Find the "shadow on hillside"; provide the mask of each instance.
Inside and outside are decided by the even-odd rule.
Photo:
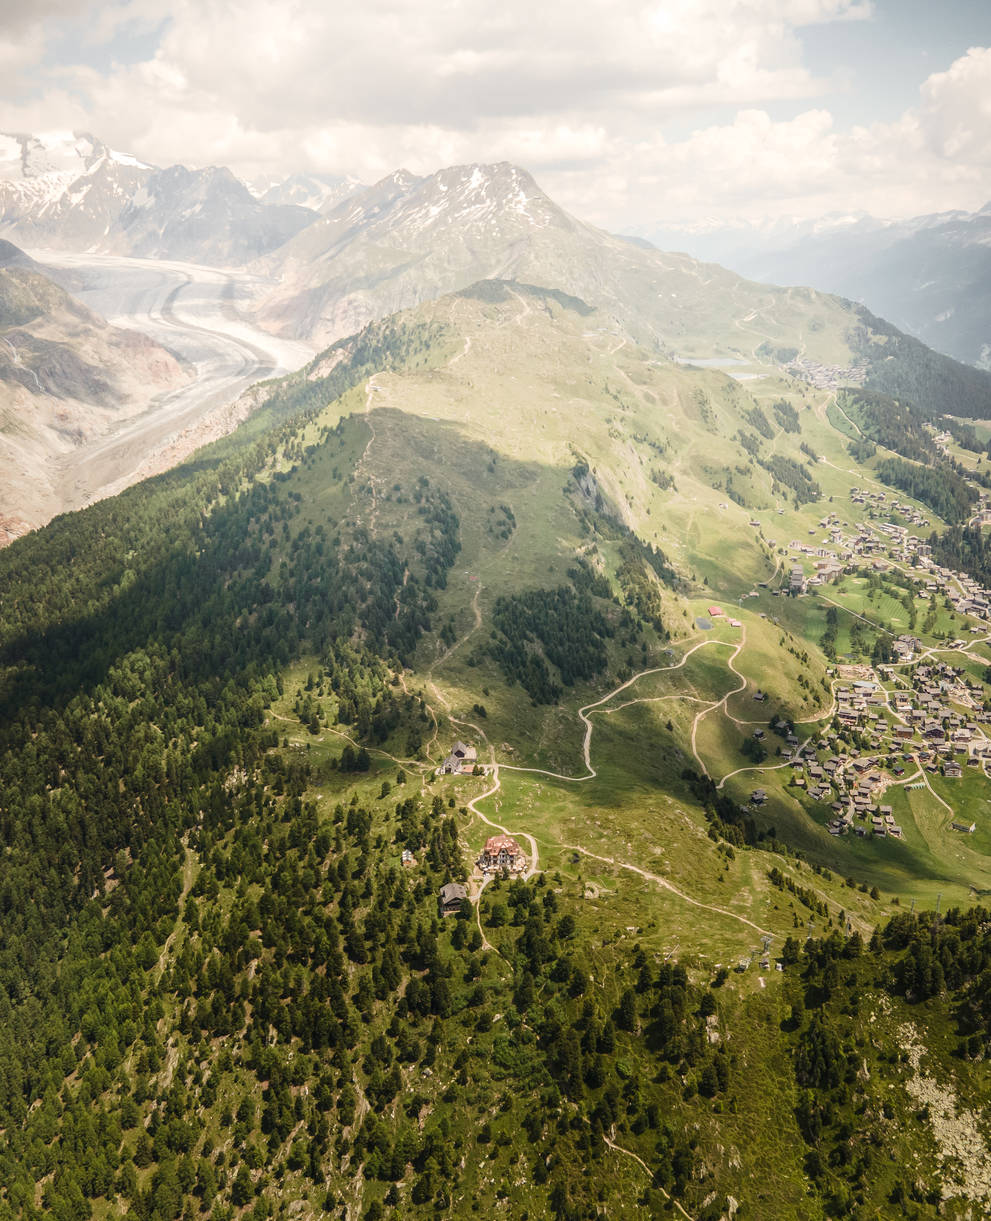
[[[292,518],[318,467],[340,462],[345,434],[368,429],[365,416],[348,417],[288,472],[272,479],[264,496],[256,490],[232,496],[207,514],[206,507],[217,495],[220,468],[231,447],[204,452],[177,469],[128,490],[119,497],[61,517],[0,553],[0,588],[8,639],[0,643],[0,720],[8,724],[27,712],[34,719],[105,683],[113,668],[134,652],[169,653],[171,668],[185,681],[207,690],[247,672],[275,672],[303,651],[320,651],[330,643],[327,631],[373,636],[369,643],[388,654],[396,650],[388,628],[366,623],[346,565],[334,564],[331,546],[321,550],[327,561],[319,571],[306,570],[292,554],[300,524]],[[371,413],[377,437],[401,428],[405,468],[396,475],[411,490],[422,475],[441,485],[451,476],[480,496],[530,484],[549,468],[506,458],[453,424],[388,409]],[[404,570],[422,563],[412,544],[389,538],[354,561],[379,566],[380,602],[387,598],[390,610],[404,590]],[[349,520],[326,520],[324,535],[328,540]],[[461,470],[444,475],[455,454]],[[284,444],[284,429],[272,442],[273,452]],[[411,524],[418,522],[417,507],[411,503]],[[267,519],[261,535],[251,524]],[[562,487],[569,472],[559,471]]]

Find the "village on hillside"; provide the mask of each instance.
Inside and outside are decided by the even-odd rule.
[[[970,770],[989,776],[991,710],[985,707],[986,690],[953,655],[988,664],[988,660],[967,650],[991,639],[991,592],[969,577],[936,564],[931,557],[929,544],[904,523],[923,529],[931,524],[916,508],[880,491],[851,487],[851,503],[870,508],[870,520],[852,526],[832,511],[818,522],[826,537],[812,544],[793,539],[788,548],[792,560],[786,586],[774,593],[812,594],[845,574],[899,572],[912,577],[918,595],[972,621],[963,630],[976,641],[960,638],[927,647],[916,634],[887,632],[885,653],[890,660],[869,665],[839,664],[830,672],[834,703],[831,727],[803,744],[785,725],[772,725],[784,739],[790,789],[803,790],[812,801],[828,805],[832,815],[826,827],[831,834],[901,838],[903,833],[883,795],[891,786],[929,787],[928,777],[938,775],[949,781],[959,780]],[[950,830],[970,834],[977,828],[969,816],[952,820]],[[765,789],[753,789],[749,799],[755,808],[768,801]]]

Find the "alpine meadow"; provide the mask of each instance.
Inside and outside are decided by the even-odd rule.
[[[381,1221],[386,1218],[976,1221],[991,1214],[991,414],[984,305],[980,160],[959,125],[931,168],[936,109],[986,54],[975,46],[923,82],[915,108],[854,128],[817,136],[830,184],[807,167],[789,98],[872,100],[857,47],[873,25],[905,36],[880,85],[890,89],[920,37],[915,17],[841,0],[623,8],[598,56],[585,2],[552,34],[541,15],[428,5],[415,37],[411,15],[272,13],[210,2],[196,23],[177,0],[159,16],[77,5],[0,25],[29,66],[8,85],[0,176],[0,1221]],[[770,108],[752,168],[727,155],[722,185],[676,150],[716,155],[724,106]],[[888,186],[892,220],[841,211],[848,174],[876,211]],[[340,38],[345,97],[311,65]],[[414,90],[383,32],[393,20],[422,76]],[[106,121],[108,142],[54,120],[59,107]],[[372,172],[403,135],[416,171]],[[251,99],[219,69],[237,53],[254,73]],[[653,144],[634,115],[654,105],[666,117]],[[726,251],[753,280],[684,252]],[[947,31],[970,30],[971,6],[952,0]],[[468,147],[481,157],[443,166],[438,151]],[[781,126],[792,167],[770,169]],[[917,123],[914,178],[900,145]],[[615,145],[592,160],[594,121]],[[666,31],[701,40],[672,51]]]

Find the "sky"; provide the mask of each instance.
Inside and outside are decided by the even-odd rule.
[[[511,160],[529,169],[553,198],[583,218],[617,231],[647,233],[666,226],[707,227],[860,212],[896,218],[955,208],[974,210],[991,200],[991,4],[983,0],[731,0],[416,0],[121,0],[91,5],[74,0],[0,0],[0,131],[84,130],[153,164],[226,165],[248,181],[273,181],[299,170],[346,174],[370,183],[401,166],[420,174],[451,164]]]

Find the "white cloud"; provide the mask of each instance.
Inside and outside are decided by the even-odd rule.
[[[923,86],[920,124],[930,148],[941,157],[985,165],[991,164],[991,48],[971,48],[966,54],[955,61],[947,71],[931,75]]]
[[[29,5],[20,0],[0,0],[0,33],[15,34],[37,27],[50,18],[63,18],[83,12],[89,5],[78,0],[33,0]]]
[[[86,127],[111,143],[160,164],[227,164],[245,177],[272,176],[301,168],[351,173],[370,181],[401,165],[420,173],[460,161],[509,159],[526,164],[549,190],[579,214],[616,228],[705,216],[803,215],[857,207],[890,215],[981,204],[991,193],[991,52],[978,47],[923,83],[918,107],[894,123],[839,130],[820,100],[831,84],[817,79],[803,59],[801,31],[812,24],[869,19],[872,7],[857,0],[557,0],[453,0],[431,4],[394,0],[322,4],[312,0],[171,0],[165,14],[158,0],[115,0],[90,10],[72,0],[41,0],[37,18],[24,23],[21,3],[7,11],[8,43],[3,43],[7,0],[0,0],[0,73],[8,80],[4,127]],[[38,60],[43,32],[53,33],[66,13],[86,13],[86,36],[97,41],[164,25],[152,55],[103,70],[81,64],[50,65],[50,91],[20,97],[3,68],[23,50],[25,63]],[[683,131],[695,114],[706,120],[679,141],[666,135],[674,118]],[[803,112],[786,119],[772,117],[768,107],[797,100]]]
[[[141,140],[143,155],[160,160],[174,145],[172,130],[203,133],[184,147],[187,160],[208,161],[220,150],[242,151],[242,136],[261,137],[259,161],[270,160],[265,134],[277,136],[287,155],[300,145],[348,154],[358,144],[372,160],[394,159],[399,142],[416,157],[439,143],[459,143],[458,136],[516,132],[518,143],[545,126],[562,130],[658,126],[673,113],[699,106],[765,104],[776,99],[814,97],[823,87],[803,65],[797,28],[810,23],[863,17],[868,9],[854,0],[546,0],[538,5],[529,0],[465,0],[429,5],[393,0],[328,5],[305,0],[172,0],[154,59],[99,75],[66,65],[67,83],[87,101],[94,122],[114,143]],[[97,7],[85,23],[87,36],[109,38],[122,27],[161,20],[162,10],[150,0],[125,0]],[[74,0],[43,0],[39,17],[75,9]],[[318,138],[323,130],[338,133],[334,140]],[[341,164],[313,168],[349,169]]]

